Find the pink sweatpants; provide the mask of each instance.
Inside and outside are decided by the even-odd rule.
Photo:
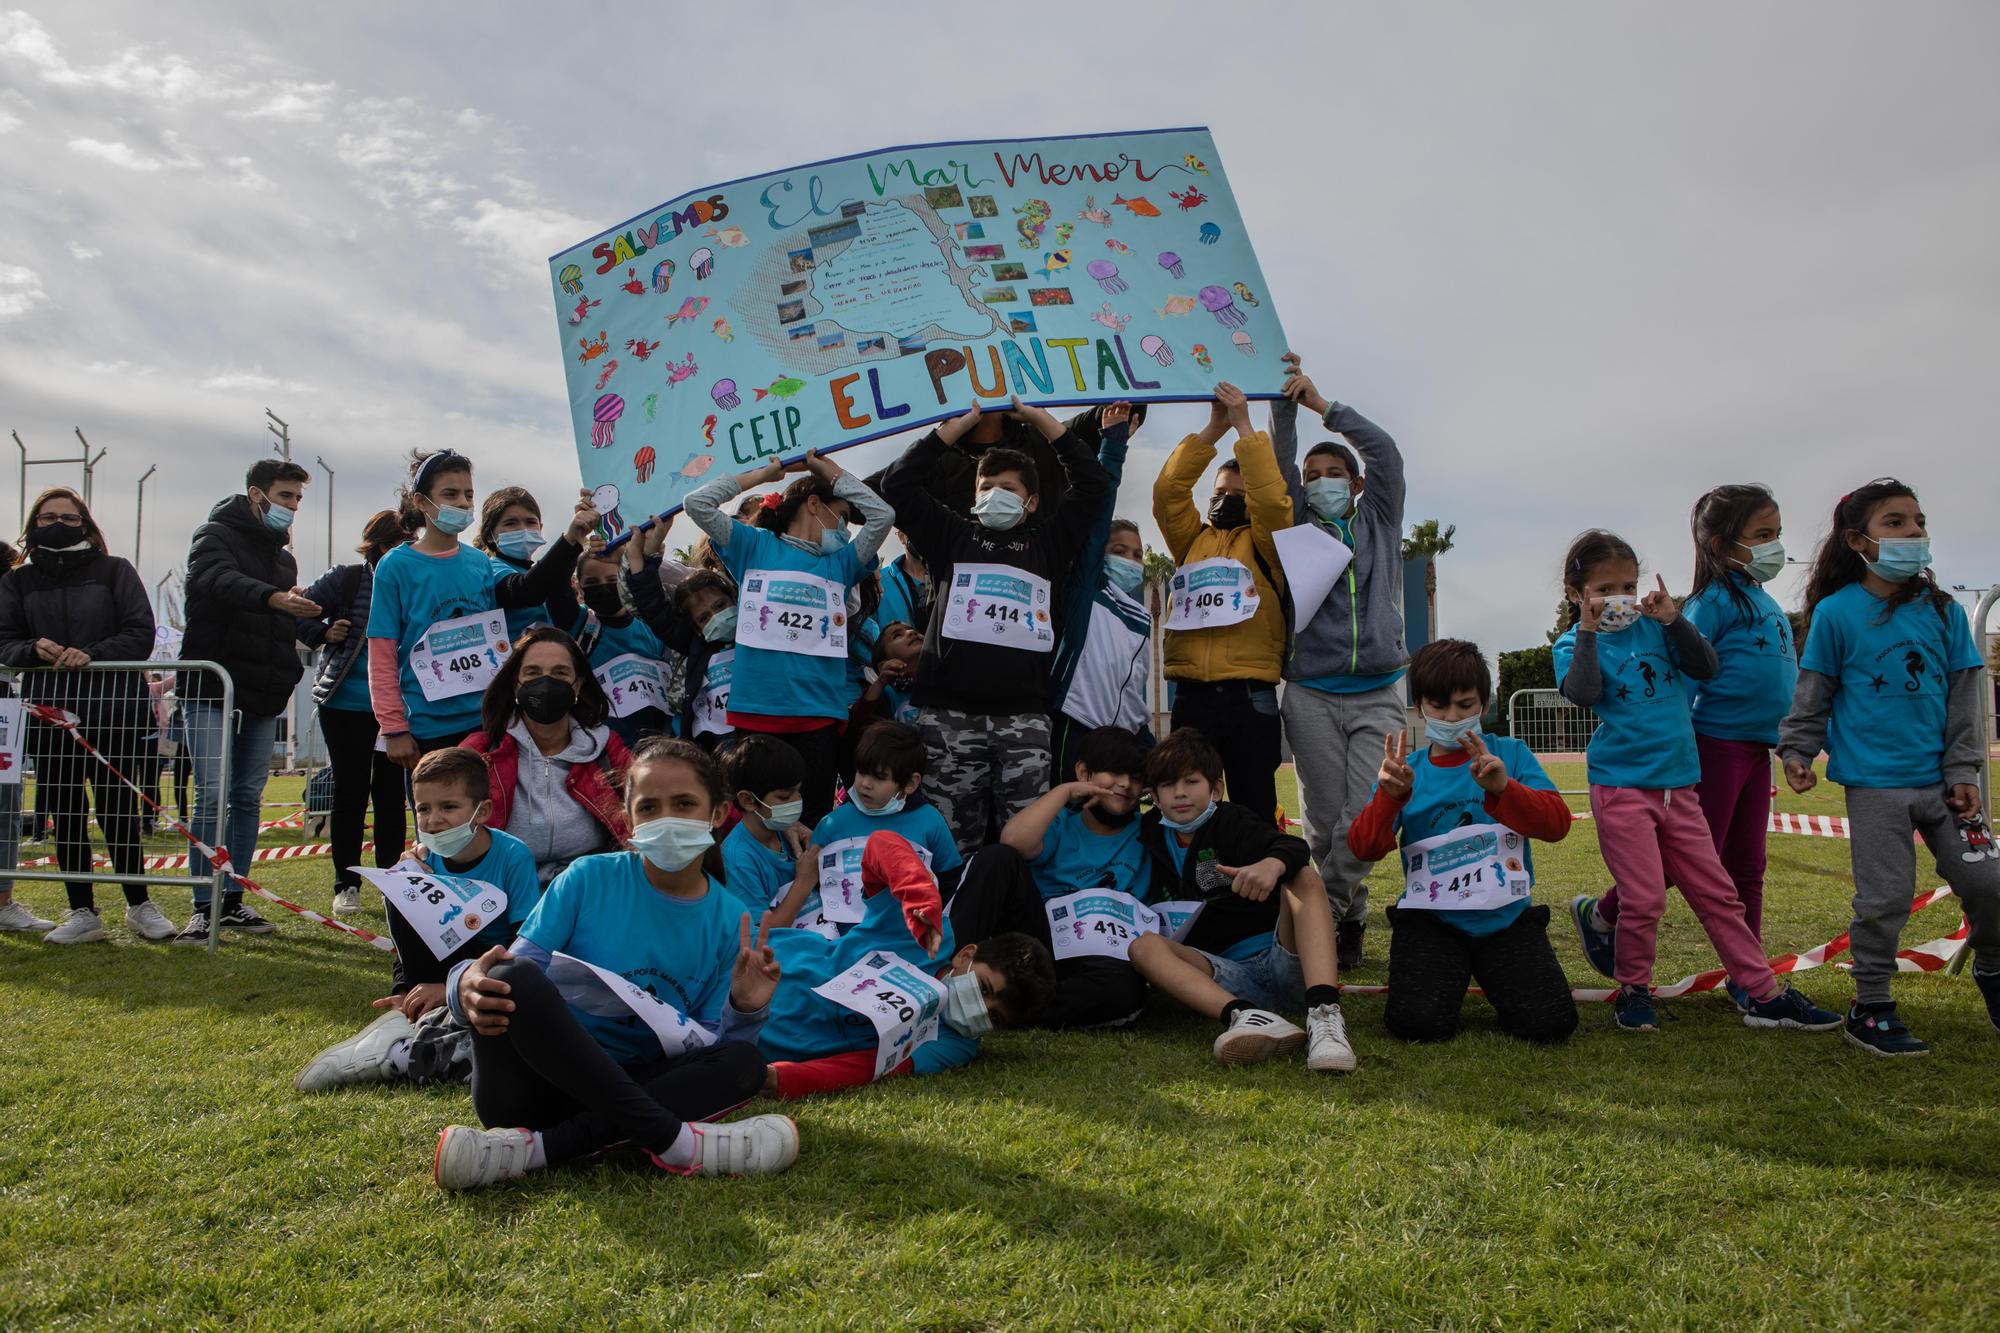
[[[1749,929],[1731,878],[1722,866],[1694,787],[1660,791],[1591,785],[1590,800],[1603,859],[1618,885],[1622,901],[1616,925],[1616,979],[1623,985],[1650,985],[1653,973],[1658,923],[1663,913],[1669,878],[1681,890],[1732,980],[1754,997],[1767,998],[1778,989],[1755,933]]]
[[[1762,941],[1761,923],[1766,867],[1766,836],[1772,805],[1771,749],[1761,743],[1713,738],[1697,733],[1696,740],[1700,758],[1699,800],[1723,866],[1734,883],[1749,929]],[[1620,890],[1615,883],[1597,903],[1597,913],[1614,926],[1619,914]]]

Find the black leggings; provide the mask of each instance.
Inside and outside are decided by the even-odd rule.
[[[366,814],[373,803],[375,834],[374,864],[379,868],[392,867],[400,858],[406,836],[404,770],[374,746],[380,730],[372,712],[321,707],[318,714],[333,773],[333,795],[330,829],[336,891],[359,887],[362,881],[349,868],[359,862]]]
[[[1275,775],[1282,758],[1282,725],[1273,684],[1236,680],[1210,683],[1184,680],[1176,682],[1171,726],[1196,728],[1217,750],[1223,762],[1227,801],[1246,807],[1275,822],[1277,803]]]
[[[976,944],[1004,932],[1021,932],[1048,946],[1051,942],[1045,906],[1022,857],[1010,848],[998,844],[978,851],[965,866],[949,911],[954,938],[959,945]],[[1123,1026],[1135,1020],[1144,1004],[1147,985],[1129,963],[1111,958],[1091,957],[1056,960],[1057,993],[1046,1011],[1026,1021],[1035,1026],[1060,1029]]]
[[[1487,936],[1469,936],[1427,911],[1388,907],[1387,915],[1392,930],[1384,1023],[1392,1034],[1409,1041],[1444,1041],[1455,1035],[1467,987],[1476,979],[1507,1035],[1542,1044],[1564,1041],[1577,1028],[1578,1014],[1567,980],[1547,938],[1548,907],[1534,904],[1505,929]]]
[[[135,876],[143,871],[137,796],[84,750],[74,737],[47,729],[38,721],[31,723],[31,746],[35,758],[37,808],[53,825],[59,867],[67,873],[90,872],[94,856],[89,827],[91,809],[84,785],[88,782],[114,871]],[[92,731],[86,723],[83,734],[121,772],[137,777],[143,747],[130,727],[113,725]],[[70,909],[94,907],[94,885],[72,881],[65,885]],[[143,885],[123,885],[127,904],[145,903],[149,892]]]
[[[684,1121],[711,1119],[755,1097],[763,1086],[767,1064],[754,1045],[733,1040],[641,1065],[621,1066],[591,1038],[546,975],[528,959],[512,959],[489,969],[488,975],[509,985],[514,1008],[506,1032],[494,1037],[473,1034],[472,1095],[476,1112],[486,1127],[524,1127],[542,1132],[547,1161],[552,1167],[627,1142],[656,1153],[671,1147]]]
[[[832,810],[835,781],[840,771],[840,725],[829,721],[823,726],[809,731],[793,732],[769,732],[739,731],[737,736],[762,735],[784,743],[797,752],[805,763],[806,777],[801,789],[803,805],[802,822],[813,827]]]

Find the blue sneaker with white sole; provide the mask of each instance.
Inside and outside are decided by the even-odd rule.
[[[1630,985],[1621,988],[1614,1000],[1614,1006],[1617,1025],[1621,1030],[1631,1032],[1654,1032],[1658,1030],[1658,1020],[1649,987]]]
[[[1840,1014],[1816,1006],[1801,992],[1787,984],[1775,997],[1761,1001],[1744,994],[1743,1019],[1746,1026],[1757,1028],[1789,1029],[1809,1031],[1830,1031],[1841,1026],[1844,1020]]]
[[[1598,927],[1596,919],[1597,898],[1586,895],[1579,895],[1571,900],[1570,913],[1583,951],[1589,964],[1605,977],[1615,979],[1615,931]]]
[[[1913,1035],[1902,1022],[1893,1003],[1864,1006],[1857,1002],[1848,1012],[1844,1026],[1845,1040],[1874,1054],[1887,1057],[1913,1057],[1928,1054],[1929,1046]]]

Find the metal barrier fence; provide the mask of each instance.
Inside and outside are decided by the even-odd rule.
[[[1575,704],[1557,690],[1528,689],[1515,691],[1507,701],[1508,734],[1523,743],[1539,757],[1553,753],[1583,753],[1600,720],[1593,710]],[[1588,795],[1588,788],[1561,789],[1564,795]]]
[[[0,744],[0,882],[36,881],[193,889],[204,878],[210,890],[209,950],[220,947],[219,915],[228,877],[223,870],[198,878],[192,870],[147,872],[141,833],[154,827],[173,830],[174,818],[153,807],[171,808],[195,835],[216,846],[225,840],[221,818],[210,828],[196,818],[200,777],[191,772],[188,787],[179,788],[180,757],[187,754],[186,708],[176,708],[179,672],[213,677],[202,712],[212,708],[224,723],[221,737],[206,737],[196,752],[213,751],[206,761],[217,770],[211,801],[226,812],[236,726],[233,681],[221,665],[206,661],[94,663],[78,668],[0,668]],[[57,867],[18,867],[24,817],[52,834]],[[58,709],[76,719],[74,730],[34,715],[28,704]],[[97,869],[90,824],[94,812],[112,870]],[[254,848],[230,849],[246,869]],[[33,765],[32,797],[24,769]]]

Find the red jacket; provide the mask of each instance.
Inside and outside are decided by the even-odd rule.
[[[596,761],[571,765],[565,784],[572,797],[601,823],[616,842],[622,844],[630,833],[617,783],[631,756],[618,736],[612,733]],[[519,746],[514,736],[503,734],[495,746],[484,732],[475,732],[462,741],[463,746],[485,756],[490,775],[492,811],[488,826],[505,829],[509,821],[512,799],[518,782]]]

